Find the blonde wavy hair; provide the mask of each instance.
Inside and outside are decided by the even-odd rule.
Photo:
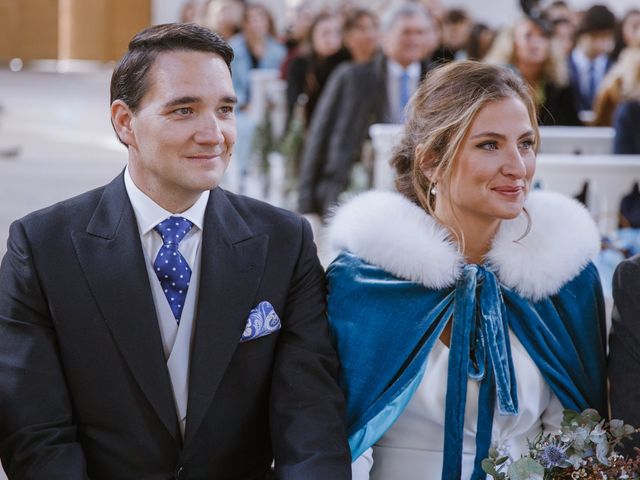
[[[611,126],[613,121],[613,115],[619,103],[625,100],[640,100],[640,46],[626,47],[621,53],[617,61],[606,74],[598,91],[594,104],[595,120],[591,123],[596,126]]]
[[[498,33],[491,48],[483,60],[488,63],[496,65],[512,65],[517,67],[518,63],[516,56],[515,45],[515,30],[526,22],[536,23],[532,20],[526,17],[522,17],[510,26],[502,29]],[[565,56],[562,51],[562,46],[553,36],[549,36],[550,48],[548,57],[542,69],[543,77],[547,80],[558,86],[567,86],[569,83],[569,72]]]

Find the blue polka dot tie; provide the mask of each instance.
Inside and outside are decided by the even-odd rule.
[[[187,262],[178,250],[179,244],[193,226],[192,222],[182,217],[171,216],[155,226],[154,230],[158,232],[162,238],[163,243],[154,262],[154,269],[177,323],[179,324],[191,276],[191,270]]]

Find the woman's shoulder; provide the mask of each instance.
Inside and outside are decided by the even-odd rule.
[[[444,227],[420,207],[398,192],[373,191],[359,195],[336,210],[331,220],[329,231],[329,243],[334,252],[345,251],[400,278],[412,281],[432,289],[446,288],[456,283],[464,266],[464,258]],[[503,220],[486,259],[488,265],[497,275],[501,283],[528,299],[535,301],[554,295],[567,283],[581,273],[601,248],[599,232],[585,207],[573,199],[557,193],[533,190],[526,201],[526,209],[530,221],[529,230],[527,216],[523,214],[512,220]]]
[[[530,228],[527,234],[527,218],[523,214],[514,220],[503,221],[495,238],[488,256],[488,262],[497,273],[502,283],[529,299],[536,301],[554,295],[566,284],[581,273],[600,251],[600,236],[597,228],[587,209],[580,203],[574,199],[558,193],[539,190],[535,190],[530,193],[525,205],[530,221]]]
[[[452,285],[457,278],[458,270],[462,268],[463,259],[456,246],[449,238],[446,229],[421,208],[399,193],[387,191],[371,191],[356,196],[336,210],[330,220],[329,235],[329,244],[334,252],[347,251],[369,264],[377,266],[397,277],[421,284],[428,288],[440,289]]]

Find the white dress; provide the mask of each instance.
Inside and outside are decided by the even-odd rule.
[[[442,469],[444,435],[445,403],[449,349],[438,340],[429,356],[424,377],[404,412],[387,432],[352,465],[353,480],[432,480],[440,477]],[[527,449],[527,439],[533,439],[540,431],[553,432],[559,430],[562,417],[563,407],[546,382],[531,358],[515,335],[510,330],[509,334],[514,368],[516,377],[519,412],[518,416],[501,416],[496,408],[494,415],[492,434],[492,444],[499,446],[516,459]],[[469,479],[472,473],[475,454],[475,441],[479,386],[478,382],[469,379],[468,384],[464,428],[462,470],[462,479]]]

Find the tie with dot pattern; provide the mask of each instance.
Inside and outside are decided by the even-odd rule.
[[[177,323],[179,324],[192,272],[187,262],[178,250],[179,243],[193,227],[193,223],[183,217],[171,216],[154,227],[155,231],[159,233],[162,238],[163,243],[154,262],[154,269]]]

